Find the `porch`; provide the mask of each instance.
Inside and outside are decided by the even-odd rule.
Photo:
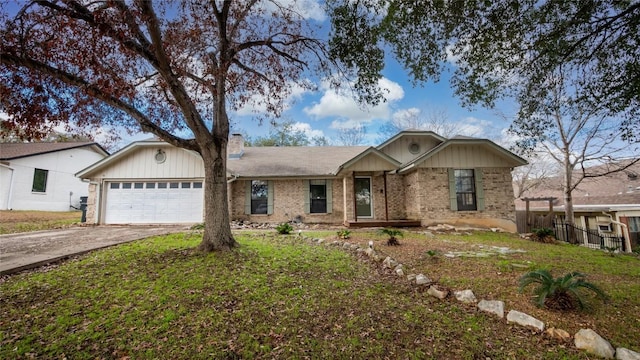
[[[357,228],[380,227],[395,227],[399,228],[406,227],[421,227],[421,220],[361,220],[359,221],[347,221],[343,224],[349,228]]]

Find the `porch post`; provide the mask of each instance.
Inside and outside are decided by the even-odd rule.
[[[386,171],[383,171],[383,177],[384,191],[385,209],[385,221],[388,221],[388,204],[387,199],[388,201],[387,194],[387,175]]]
[[[356,196],[356,188],[355,181],[356,177],[355,176],[355,172],[356,171],[352,172],[352,191],[353,197],[352,195],[353,201],[354,221],[356,222],[358,221],[357,216]]]

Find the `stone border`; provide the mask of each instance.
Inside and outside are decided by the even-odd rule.
[[[446,299],[449,295],[449,291],[438,287],[436,283],[423,274],[416,274],[410,273],[406,276],[404,266],[389,256],[383,257],[374,250],[372,241],[367,248],[360,247],[360,245],[338,240],[328,243],[324,239],[307,237],[300,230],[296,236],[312,244],[333,246],[359,254],[363,254],[381,265],[383,269],[392,271],[397,277],[406,277],[407,281],[417,286],[429,286],[427,294],[441,300]],[[614,349],[610,343],[591,329],[580,329],[573,337],[576,348],[591,354],[605,358],[624,360],[640,360],[640,353],[621,347]],[[506,318],[507,322],[531,329],[540,334],[543,333],[559,341],[566,342],[570,341],[572,336],[563,329],[549,328],[544,332],[545,324],[541,321],[525,313],[513,309],[508,312]],[[501,319],[504,319],[504,302],[497,300],[487,300],[483,299],[478,302],[472,290],[467,289],[452,292],[457,301],[467,304],[475,304],[479,310]]]

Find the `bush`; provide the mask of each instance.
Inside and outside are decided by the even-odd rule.
[[[550,228],[538,228],[536,229],[532,229],[533,237],[532,235],[532,240],[539,242],[546,243],[555,243],[556,239],[554,230]]]
[[[282,223],[276,226],[276,231],[280,234],[289,234],[294,230],[290,223]]]
[[[402,237],[403,235],[402,231],[398,229],[389,228],[385,228],[380,230],[379,229],[379,234],[387,235],[388,236],[387,245],[391,245],[396,246],[401,244],[398,242],[397,237]]]
[[[351,231],[344,229],[346,230],[341,230],[337,231],[337,236],[342,239],[349,239],[350,237]]]
[[[540,269],[528,273],[522,276],[519,281],[519,290],[522,292],[527,285],[534,284],[538,284],[538,287],[533,291],[536,296],[535,302],[537,306],[560,310],[570,310],[578,307],[582,309],[586,304],[583,294],[583,290],[589,290],[593,292],[605,302],[608,297],[602,290],[595,285],[585,280],[586,275],[576,272],[568,273],[561,277],[554,279],[550,272],[544,269]]]

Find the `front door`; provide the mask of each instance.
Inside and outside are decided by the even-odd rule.
[[[372,206],[371,177],[359,177],[355,178],[355,182],[354,186],[356,206],[356,214],[358,218],[372,218],[373,215]]]

